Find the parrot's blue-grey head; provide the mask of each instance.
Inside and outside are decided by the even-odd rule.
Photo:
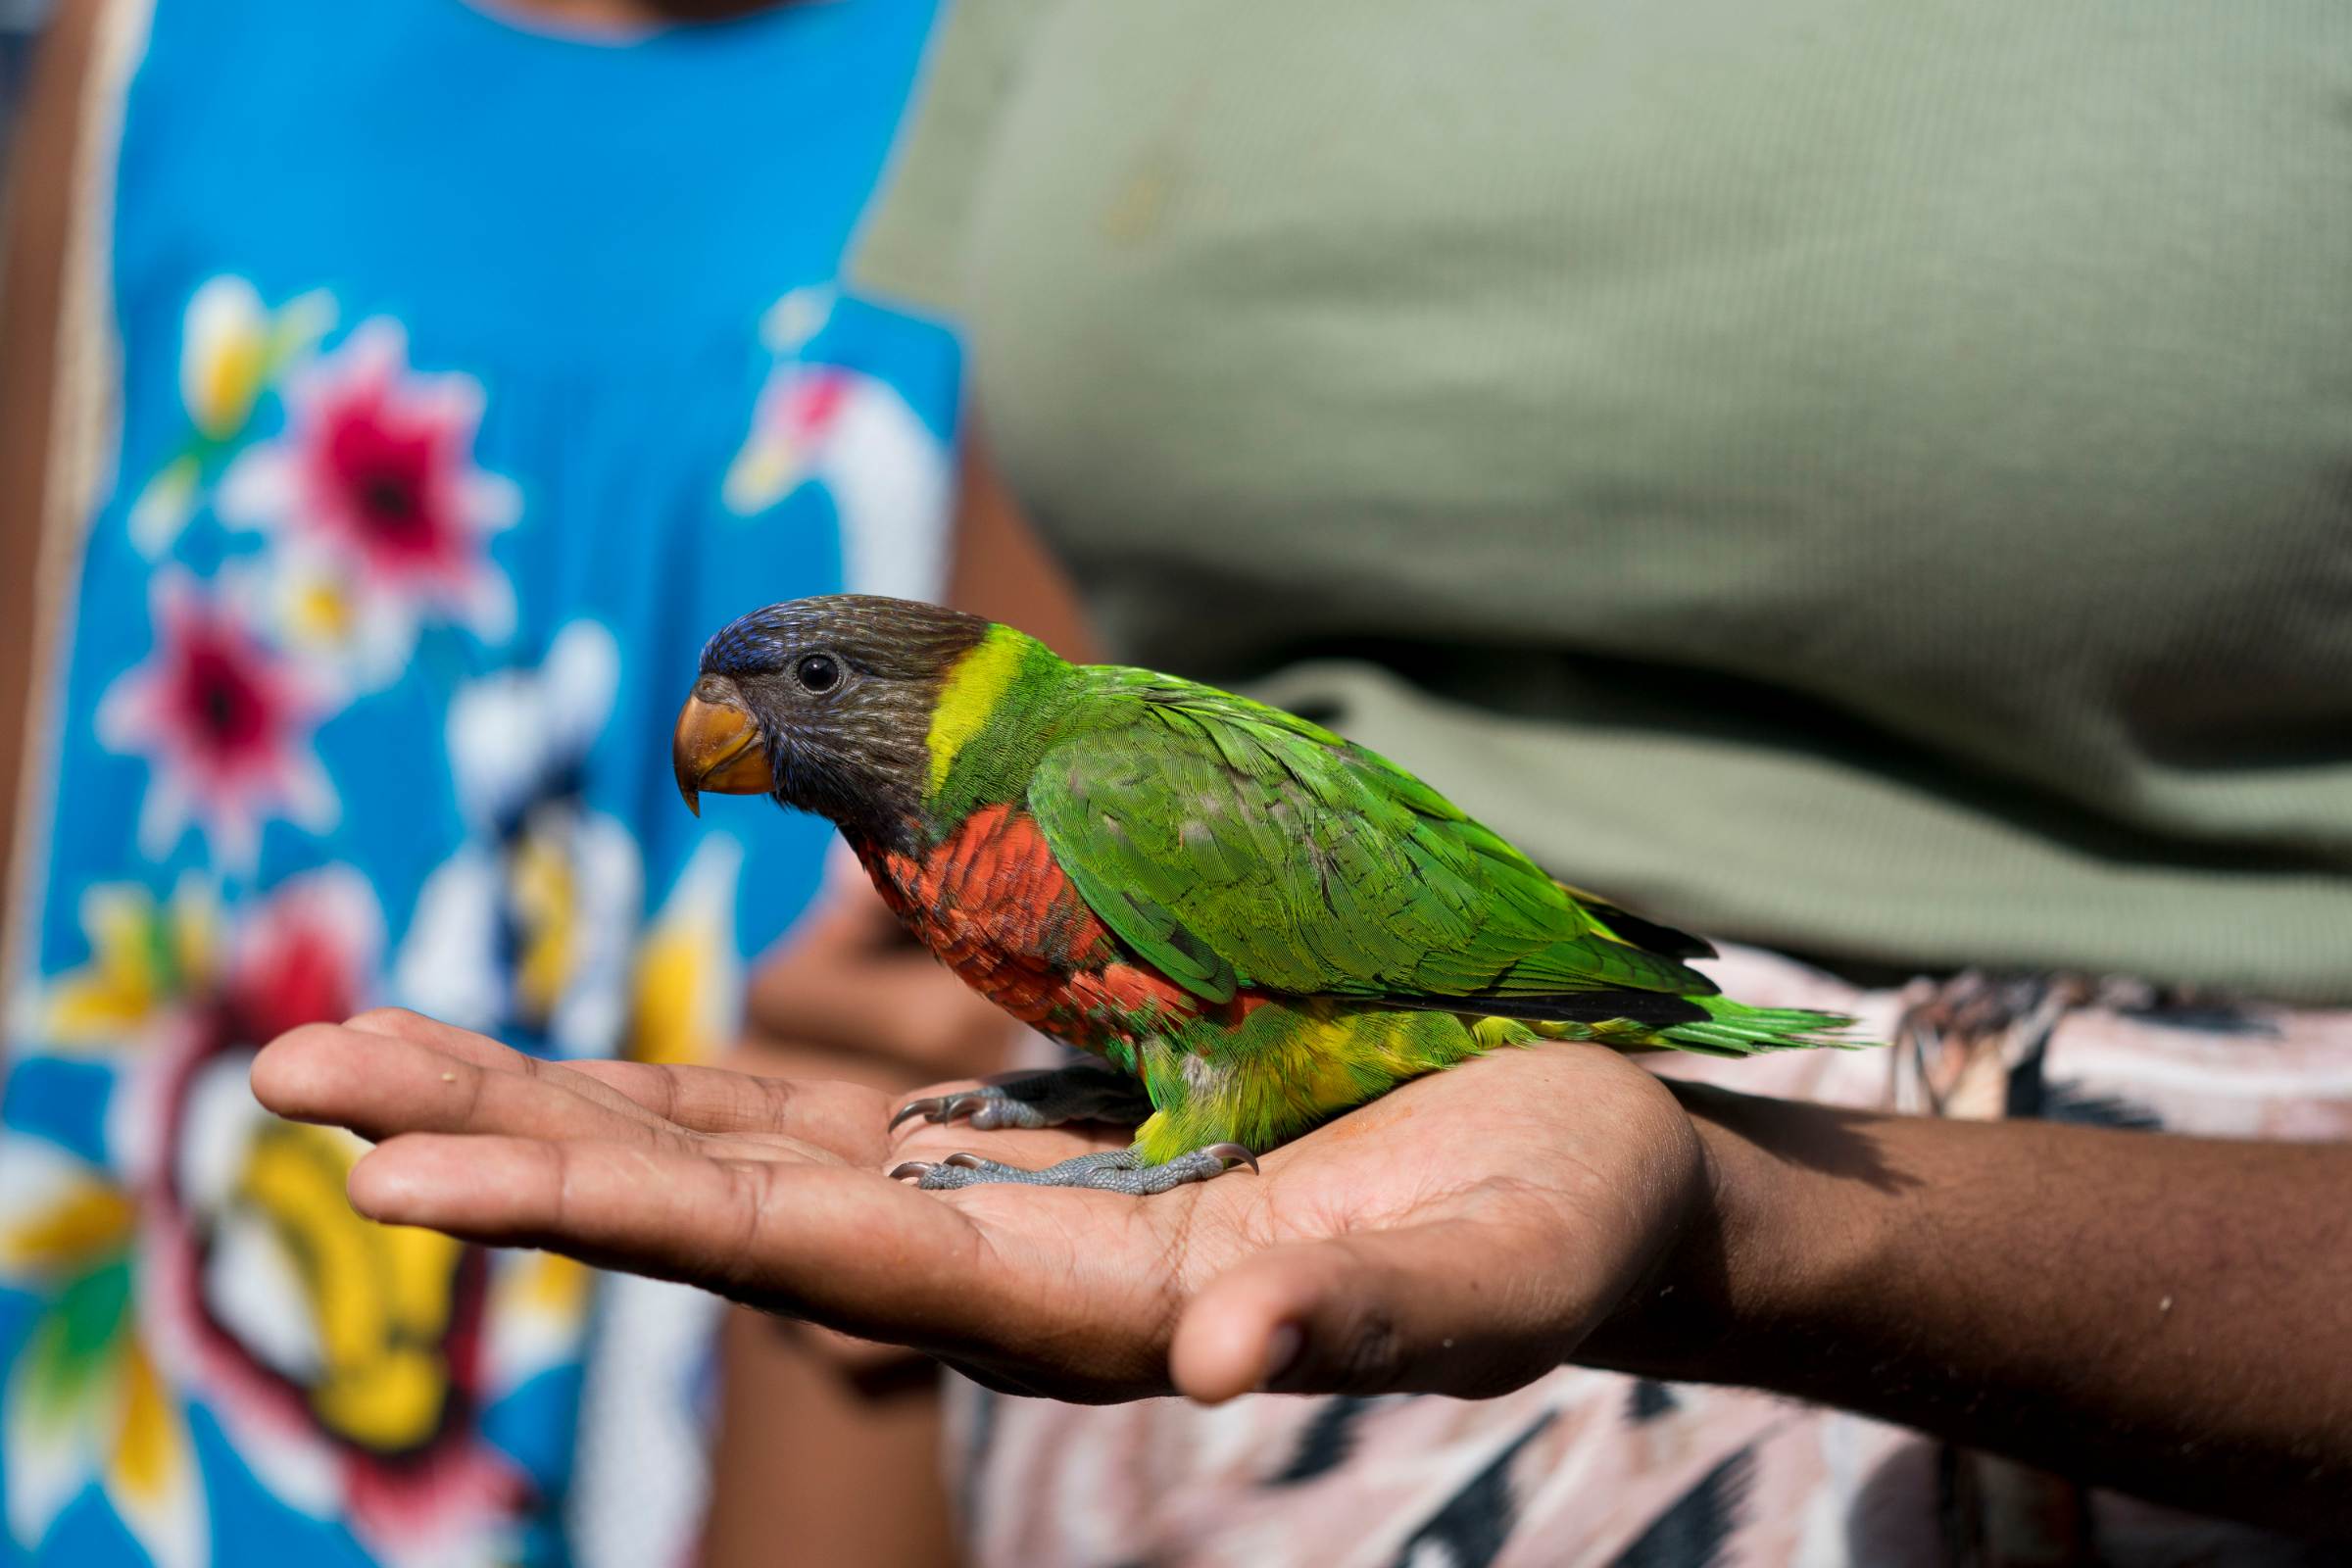
[[[673,768],[682,797],[699,815],[699,793],[768,794],[782,804],[826,816],[842,827],[887,838],[917,810],[928,776],[927,736],[942,685],[955,663],[986,638],[988,621],[930,604],[869,596],[831,595],[785,602],[742,616],[712,637],[703,651],[699,678],[679,716],[673,738]]]

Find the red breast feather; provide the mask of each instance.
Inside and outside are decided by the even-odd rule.
[[[1124,956],[1112,935],[1076,893],[1030,814],[1005,804],[975,809],[956,831],[920,858],[859,849],[859,856],[883,897],[902,921],[968,985],[1022,1021],[1093,1050],[1114,1039],[1127,1042],[1155,1023],[1170,1023],[1198,1014],[1200,1002],[1172,981]]]

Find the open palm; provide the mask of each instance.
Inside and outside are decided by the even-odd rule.
[[[364,1213],[485,1243],[544,1247],[601,1265],[694,1283],[746,1303],[933,1352],[998,1388],[1092,1401],[1181,1392],[1215,1400],[1264,1386],[1304,1391],[1494,1393],[1545,1372],[1621,1302],[1681,1230],[1704,1185],[1699,1142],[1677,1103],[1650,1075],[1603,1049],[1573,1045],[1508,1052],[1410,1085],[1265,1156],[1259,1174],[1243,1171],[1145,1200],[1093,1191],[1005,1186],[924,1193],[884,1174],[897,1163],[970,1149],[1027,1165],[1126,1142],[1118,1129],[986,1132],[918,1123],[890,1132],[895,1102],[864,1087],[620,1062],[547,1063],[409,1012],[383,1011],[290,1032],[262,1053],[252,1078],[263,1103],[286,1116],[344,1125],[382,1145],[353,1170],[350,1196]]]

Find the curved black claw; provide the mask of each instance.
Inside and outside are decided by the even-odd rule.
[[[931,1162],[916,1160],[908,1160],[901,1163],[893,1168],[888,1174],[889,1179],[896,1181],[903,1180],[910,1176],[919,1179],[929,1175],[934,1167]]]
[[[936,1124],[968,1120],[976,1131],[1052,1127],[1075,1121],[1106,1121],[1134,1126],[1152,1113],[1150,1102],[1135,1079],[1101,1063],[1083,1062],[1061,1068],[1012,1075],[970,1089],[913,1100],[901,1106],[890,1121],[891,1130],[918,1117]]]
[[[1225,1167],[1229,1169],[1235,1164],[1246,1165],[1255,1174],[1259,1173],[1257,1158],[1251,1151],[1236,1143],[1221,1143],[1201,1149],[1198,1152],[1201,1156],[1214,1157],[1229,1162]]]
[[[921,1116],[934,1121],[940,1120],[951,1097],[927,1097],[909,1101],[895,1113],[888,1125],[888,1130],[893,1131],[911,1118]]]

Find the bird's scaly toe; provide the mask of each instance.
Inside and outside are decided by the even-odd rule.
[[[892,1171],[894,1178],[913,1174],[922,1190],[948,1191],[992,1184],[1080,1188],[1146,1197],[1212,1178],[1240,1165],[1258,1170],[1255,1154],[1240,1144],[1225,1143],[1199,1149],[1160,1165],[1146,1165],[1132,1148],[1081,1155],[1042,1169],[1024,1169],[959,1151],[935,1163],[908,1161]]]

